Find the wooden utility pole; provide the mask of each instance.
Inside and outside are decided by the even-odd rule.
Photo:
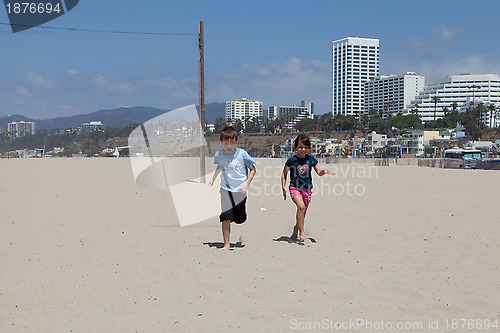
[[[198,47],[199,49],[199,98],[200,120],[201,127],[200,136],[200,140],[201,144],[200,149],[200,182],[206,183],[205,153],[205,142],[204,138],[205,130],[205,107],[204,84],[204,36],[203,23],[201,20],[199,23]]]

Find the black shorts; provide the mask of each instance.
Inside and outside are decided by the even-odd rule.
[[[246,193],[240,192],[231,192],[222,188],[220,189],[221,199],[221,207],[220,222],[227,220],[240,224],[245,222],[247,218],[246,209],[246,201],[247,197]]]

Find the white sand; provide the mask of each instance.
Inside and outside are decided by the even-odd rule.
[[[177,222],[170,195],[167,191],[141,189],[135,185],[128,160],[124,159],[90,159],[0,160],[0,196],[2,204],[0,223],[0,332],[233,332],[283,332],[318,322],[322,324],[366,320],[376,326],[382,322],[396,325],[398,321],[422,323],[422,327],[404,331],[445,332],[471,332],[480,330],[446,328],[445,320],[464,318],[497,320],[500,327],[500,208],[499,197],[500,171],[445,170],[408,166],[373,167],[369,164],[327,165],[331,170],[350,173],[345,177],[315,177],[315,194],[306,218],[306,231],[316,242],[307,241],[302,245],[285,241],[295,222],[295,208],[289,197],[285,203],[279,191],[281,160],[258,160],[258,172],[248,202],[249,220],[242,226],[233,226],[231,241],[234,245],[241,236],[246,246],[218,252],[222,239],[218,217],[182,229]],[[361,195],[348,196],[348,181]],[[428,320],[439,321],[438,329],[429,329]],[[360,325],[355,331],[375,331]]]

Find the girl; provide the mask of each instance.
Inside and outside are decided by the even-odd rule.
[[[311,171],[312,167],[320,177],[326,174],[334,175],[334,173],[326,169],[322,169],[317,165],[318,161],[312,156],[307,154],[311,147],[310,139],[305,134],[300,134],[294,141],[294,146],[296,155],[288,159],[285,164],[281,177],[283,194],[284,200],[286,200],[286,180],[288,172],[290,171],[290,182],[289,189],[292,200],[297,207],[296,221],[291,238],[295,240],[304,240],[308,238],[304,231],[304,221],[308,206],[311,200],[312,188],[313,188]]]

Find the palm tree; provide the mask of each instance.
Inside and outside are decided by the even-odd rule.
[[[456,102],[454,102],[451,104],[453,117],[454,119],[455,127],[457,126],[458,116],[457,107],[458,109],[458,103]]]
[[[488,110],[490,113],[490,128],[493,128],[494,126],[493,118],[496,110],[496,106],[494,104],[490,103],[488,106]]]
[[[440,98],[436,95],[434,96],[432,96],[431,99],[434,103],[435,104],[434,113],[434,121],[436,120],[437,104],[439,101],[440,103]]]

